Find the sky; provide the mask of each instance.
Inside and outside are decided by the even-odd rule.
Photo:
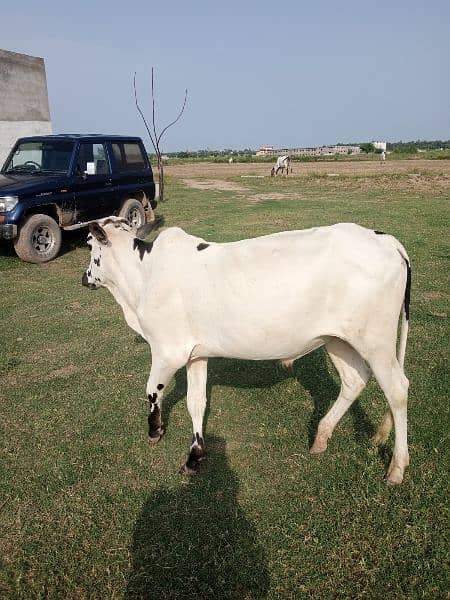
[[[183,102],[184,90],[188,89],[187,105],[181,120],[163,136],[162,151],[259,147],[265,145],[283,148],[381,140],[450,139],[450,2],[446,0],[341,0],[316,2],[249,0],[219,2],[199,0],[158,2],[135,0],[121,3],[87,0],[50,2],[29,0],[13,3],[0,0],[0,48],[45,58],[52,125],[55,132],[141,135],[150,150],[151,145],[134,103],[133,74],[136,70],[139,100],[151,121],[150,69],[155,68],[156,117],[158,131],[177,116]]]

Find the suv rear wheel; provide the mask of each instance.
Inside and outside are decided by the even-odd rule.
[[[49,261],[55,258],[59,253],[61,246],[61,230],[55,220],[47,215],[43,214],[35,214],[26,218],[20,229],[19,235],[14,241],[15,252],[22,260],[33,263],[41,263]]]
[[[131,226],[135,228],[138,228],[144,225],[146,221],[145,211],[142,205],[138,200],[132,198],[125,201],[120,211],[119,216],[123,218],[127,219]]]

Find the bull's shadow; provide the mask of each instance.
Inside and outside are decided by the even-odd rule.
[[[270,585],[264,548],[258,542],[255,529],[238,504],[238,479],[228,466],[225,443],[220,437],[209,436],[208,441],[208,459],[202,466],[201,475],[187,480],[182,480],[176,489],[161,488],[152,493],[145,503],[135,526],[132,545],[132,565],[125,596],[126,600],[163,598],[180,600],[185,598],[212,599],[242,598],[265,599]]]
[[[207,393],[208,403],[205,414],[205,422],[206,442],[208,437],[206,426],[209,410],[212,388],[216,385],[224,386],[228,385],[243,389],[250,388],[269,388],[293,376],[309,394],[313,402],[312,412],[307,427],[308,443],[312,445],[319,421],[326,413],[338,396],[340,387],[338,383],[340,377],[333,378],[331,373],[335,367],[327,364],[326,352],[324,348],[320,348],[295,362],[293,372],[286,371],[275,361],[247,361],[215,358],[208,361],[208,372]],[[355,400],[349,411],[353,421],[354,430],[356,439],[361,442],[367,441],[373,434],[375,430],[359,400]],[[185,369],[180,369],[175,376],[175,387],[163,401],[163,420],[167,429],[170,419],[170,414],[174,406],[181,400],[185,399],[187,386]]]

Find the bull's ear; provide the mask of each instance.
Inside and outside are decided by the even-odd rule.
[[[155,217],[153,221],[144,225],[137,229],[136,233],[136,237],[140,239],[145,239],[150,232],[157,230],[164,225],[164,217],[160,215]]]
[[[89,230],[90,232],[100,244],[104,245],[108,245],[109,241],[106,233],[104,229],[97,222],[93,222],[89,224]]]

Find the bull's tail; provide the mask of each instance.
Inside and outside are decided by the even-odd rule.
[[[395,238],[391,237],[391,240],[395,243],[395,247],[402,257],[405,263],[406,269],[406,281],[403,305],[402,306],[402,320],[397,355],[397,359],[403,370],[404,366],[409,325],[409,316],[411,285],[411,268],[409,258],[404,247]],[[388,409],[371,441],[376,445],[380,445],[386,443],[393,426],[393,417],[390,409]],[[383,232],[376,232],[377,234]]]
[[[393,236],[385,234],[384,232],[375,230],[374,233],[381,236],[392,245],[399,253],[403,259],[406,267],[406,281],[403,305],[402,308],[402,319],[399,344],[398,346],[397,359],[403,369],[404,364],[409,324],[409,315],[411,286],[411,269],[409,257],[403,245]]]
[[[409,258],[403,245],[394,238],[392,238],[395,242],[396,247],[399,253],[402,257],[406,266],[406,281],[403,305],[402,308],[402,319],[399,344],[398,347],[398,353],[397,358],[402,368],[404,367],[407,339],[409,327],[409,321],[411,286],[411,268]]]
[[[409,309],[410,305],[411,283],[411,269],[409,259],[400,252],[405,260],[407,272],[404,300],[402,310],[402,320],[398,352],[398,360],[402,368],[404,367],[407,339],[409,327]]]

